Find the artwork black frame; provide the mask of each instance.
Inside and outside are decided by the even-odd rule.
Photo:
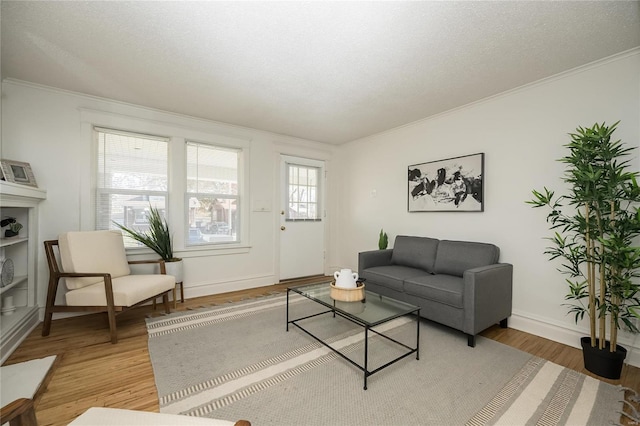
[[[478,153],[469,155],[416,164],[408,166],[408,212],[484,212],[484,153]]]

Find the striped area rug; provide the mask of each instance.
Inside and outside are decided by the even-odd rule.
[[[296,328],[285,331],[286,296],[278,295],[248,301],[211,307],[148,319],[149,350],[157,386],[161,412],[233,420],[244,417],[256,425],[600,425],[619,424],[623,395],[621,388],[600,381],[493,341],[479,337],[475,348],[469,348],[463,334],[427,321],[421,321],[420,360],[410,356],[368,378],[368,390],[363,390],[362,372]],[[364,354],[363,329],[339,317],[322,315],[305,321],[305,326],[361,364]],[[415,322],[408,318],[400,318],[375,329],[411,346],[415,340]],[[399,348],[382,338],[369,338],[369,364],[373,369],[398,355]],[[318,305],[297,295],[290,298],[290,314],[293,318],[321,311]]]

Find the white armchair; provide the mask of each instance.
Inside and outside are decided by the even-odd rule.
[[[187,426],[251,426],[250,422],[245,420],[231,421],[168,414],[102,407],[91,407],[68,425],[71,426]],[[0,418],[2,422],[8,422],[10,426],[38,426],[32,399],[23,398],[14,401],[0,409]]]
[[[164,260],[127,261],[122,234],[118,231],[86,231],[61,234],[58,240],[44,241],[50,276],[42,336],[49,336],[53,312],[95,311],[108,313],[111,343],[117,343],[116,322],[116,315],[130,308],[162,296],[166,312],[170,313],[168,293],[175,288],[175,277],[166,274]],[[130,264],[159,263],[161,274],[139,275],[131,275]],[[65,279],[67,289],[66,298],[66,305],[56,305],[55,300],[60,278]],[[53,247],[58,247],[58,257]]]

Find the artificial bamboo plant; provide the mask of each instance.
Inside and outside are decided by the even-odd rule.
[[[640,318],[640,287],[638,283],[640,263],[640,247],[636,246],[640,232],[640,190],[636,180],[638,173],[627,170],[630,164],[628,157],[632,148],[624,147],[620,140],[614,141],[612,135],[619,122],[608,127],[604,122],[588,128],[577,127],[576,132],[570,134],[571,142],[566,145],[570,153],[559,160],[567,165],[563,181],[571,187],[567,195],[555,196],[554,192],[545,187],[543,192],[533,191],[533,199],[527,202],[536,207],[546,207],[550,209],[547,219],[555,236],[548,238],[552,243],[545,252],[551,259],[561,259],[560,272],[567,275],[569,312],[575,315],[575,321],[583,319],[586,312],[589,318],[591,345],[604,349],[608,340],[611,353],[615,352],[620,327],[636,333],[640,331],[633,318]]]
[[[180,258],[175,258],[173,252],[172,237],[167,222],[157,209],[150,205],[148,214],[149,230],[145,232],[140,231],[125,227],[125,226],[114,221],[113,223],[133,239],[141,243],[155,252],[166,262],[173,262],[181,260]]]

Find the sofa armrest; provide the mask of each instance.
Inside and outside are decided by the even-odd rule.
[[[463,299],[465,315],[463,331],[468,334],[473,335],[510,316],[512,312],[512,293],[513,265],[505,263],[500,263],[471,269],[464,272],[464,292]]]
[[[391,256],[394,249],[386,249],[384,250],[377,250],[362,252],[359,253],[358,266],[358,271],[360,275],[363,270],[371,267],[380,266],[386,266],[391,264]]]

